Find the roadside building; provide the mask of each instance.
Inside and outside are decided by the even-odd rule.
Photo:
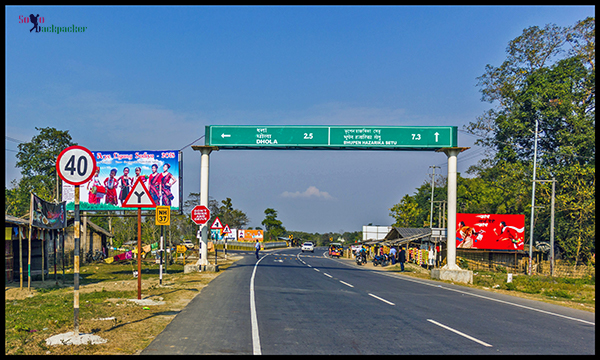
[[[30,228],[28,216],[21,218],[5,215],[5,283],[19,281],[21,286],[24,280],[31,276],[41,275],[46,278],[50,273],[60,269],[73,263],[74,235],[73,219],[67,220],[67,228],[60,230],[50,230],[31,226],[31,242],[29,242]],[[90,251],[101,250],[106,247],[108,239],[114,236],[110,233],[87,219],[86,226],[81,227],[81,244],[80,251],[82,262],[85,262],[85,252]]]

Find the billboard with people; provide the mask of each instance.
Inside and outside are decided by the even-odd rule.
[[[181,170],[181,156],[179,150],[168,150],[164,151],[91,151],[97,163],[94,175],[89,182],[80,186],[80,210],[91,211],[136,210],[136,208],[122,206],[137,179],[141,179],[157,206],[170,206],[172,210],[180,210],[181,204],[182,175]],[[74,210],[74,203],[75,195],[74,186],[63,182],[62,189],[62,200],[66,202],[67,210]]]
[[[524,250],[525,220],[525,216],[519,214],[515,215],[509,214],[473,214],[457,213],[456,236],[456,248],[461,249],[477,249],[500,250]]]
[[[238,232],[238,237],[237,241],[243,242],[241,241],[253,242],[257,241],[257,240],[261,242],[263,241],[263,230],[245,230],[239,229]]]

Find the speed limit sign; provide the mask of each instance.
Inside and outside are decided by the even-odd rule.
[[[86,183],[93,177],[96,166],[96,162],[94,157],[90,150],[81,146],[70,146],[62,151],[59,155],[56,162],[56,168],[58,173],[62,180],[71,185],[80,185]]]

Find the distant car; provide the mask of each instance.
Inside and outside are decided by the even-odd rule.
[[[301,248],[302,252],[307,251],[314,252],[314,244],[311,242],[306,242],[302,244]]]
[[[183,240],[182,245],[186,246],[189,249],[194,249],[194,245],[191,240]]]

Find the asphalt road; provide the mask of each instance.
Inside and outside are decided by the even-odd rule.
[[[299,249],[283,249],[262,253],[259,262],[250,252],[207,285],[141,354],[153,354],[419,354],[595,354],[595,314],[540,302],[396,274],[368,270],[349,261],[325,258],[323,249],[316,249],[314,253],[301,253]]]

